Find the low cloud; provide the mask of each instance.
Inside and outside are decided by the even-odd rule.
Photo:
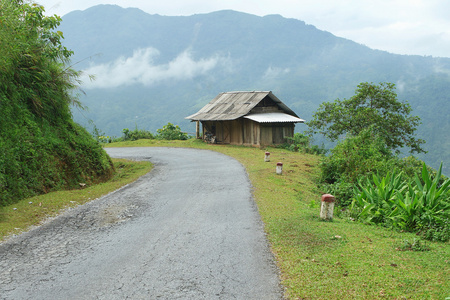
[[[269,66],[266,70],[263,76],[263,79],[269,80],[272,79],[276,79],[276,78],[286,74],[290,73],[290,69],[288,68],[282,68]]]
[[[136,49],[131,57],[121,57],[114,61],[106,64],[94,65],[83,71],[86,76],[83,81],[83,88],[110,88],[122,86],[139,84],[147,86],[152,85],[171,80],[188,80],[208,73],[219,65],[224,65],[226,59],[216,56],[204,59],[194,60],[189,49],[181,53],[173,60],[165,64],[154,65],[154,59],[161,53],[154,48]],[[93,75],[96,79],[91,81],[87,78],[87,75]]]

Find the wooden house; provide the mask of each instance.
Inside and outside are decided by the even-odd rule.
[[[255,91],[251,92],[230,92],[222,93],[217,96],[196,113],[185,118],[197,122],[197,138],[199,135],[199,121],[202,125],[203,139],[212,142],[227,144],[256,146],[261,147],[274,144],[281,144],[285,142],[287,137],[293,137],[295,123],[302,123],[305,121],[299,118],[293,111],[284,104],[271,91]]]

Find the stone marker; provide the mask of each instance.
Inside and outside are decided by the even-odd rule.
[[[281,175],[282,175],[283,162],[282,164],[282,162],[278,162],[276,168],[276,174]]]
[[[265,152],[265,156],[264,161],[266,162],[270,162],[270,152]]]
[[[333,216],[334,206],[335,201],[335,197],[333,195],[329,194],[323,194],[321,200],[321,205],[320,218],[324,220],[332,220]]]

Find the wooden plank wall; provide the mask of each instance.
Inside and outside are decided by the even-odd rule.
[[[264,126],[264,125],[260,127],[260,145],[263,146],[269,145],[273,144],[273,130],[271,126]]]
[[[245,119],[237,119],[239,120],[227,121],[215,121],[203,122],[203,134],[207,131],[206,129],[212,130],[214,126],[218,143],[253,146],[264,146],[284,143],[286,137],[292,137],[294,134],[294,124],[289,123],[275,124],[260,124],[251,120]]]

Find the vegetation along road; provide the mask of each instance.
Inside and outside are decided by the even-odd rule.
[[[235,299],[282,299],[282,290],[279,284],[278,271],[267,243],[262,224],[251,194],[251,185],[243,166],[232,158],[212,151],[174,148],[110,148],[106,151],[113,157],[152,161],[155,166],[152,171],[135,182],[106,196],[68,211],[59,217],[29,232],[11,239],[0,245],[0,299]]]

